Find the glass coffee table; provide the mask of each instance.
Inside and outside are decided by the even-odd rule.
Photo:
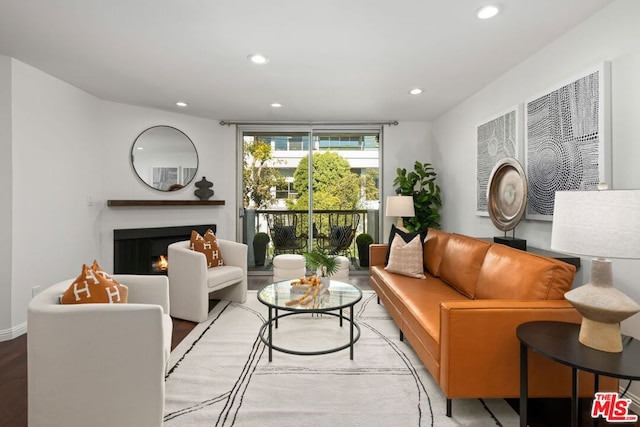
[[[261,327],[259,334],[261,340],[269,347],[269,362],[272,362],[272,353],[274,349],[281,352],[298,355],[316,355],[333,353],[350,347],[350,359],[353,360],[354,345],[360,336],[360,327],[354,320],[353,306],[362,299],[362,293],[360,289],[347,283],[331,280],[329,287],[320,292],[316,299],[305,305],[296,304],[292,305],[286,304],[302,295],[296,290],[292,291],[291,280],[286,280],[267,285],[258,292],[257,297],[260,302],[268,307],[268,318]],[[343,320],[349,321],[349,341],[342,345],[326,349],[310,351],[303,351],[285,348],[273,344],[273,328],[278,328],[278,320],[304,314],[333,316],[339,318],[339,327],[343,327]],[[343,309],[349,309],[348,317],[343,313]],[[287,313],[279,314],[279,310]]]

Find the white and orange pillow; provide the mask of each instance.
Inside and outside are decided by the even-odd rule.
[[[202,237],[196,230],[192,230],[190,241],[190,248],[195,251],[203,253],[205,255],[208,269],[224,265],[222,255],[215,235],[211,229],[208,229]]]
[[[127,303],[128,297],[128,288],[114,280],[103,270],[99,266],[95,259],[91,268],[83,263],[81,274],[76,278],[65,292],[60,296],[60,304],[104,303]]]

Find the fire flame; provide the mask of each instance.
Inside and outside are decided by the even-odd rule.
[[[167,258],[163,255],[160,255],[159,259],[157,262],[157,266],[158,270],[164,271],[168,269],[168,262]]]
[[[155,272],[162,272],[167,271],[168,267],[168,260],[165,255],[161,255],[156,260],[152,262],[152,270]]]

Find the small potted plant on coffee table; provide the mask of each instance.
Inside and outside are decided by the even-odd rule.
[[[304,252],[303,255],[309,268],[316,271],[316,275],[325,283],[329,282],[329,277],[338,271],[338,261],[334,255],[331,255],[324,251],[318,248],[316,248],[309,252]]]

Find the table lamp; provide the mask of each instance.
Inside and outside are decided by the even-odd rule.
[[[403,217],[411,217],[415,216],[415,212],[413,198],[412,196],[405,196],[399,195],[397,196],[387,196],[386,203],[386,208],[385,215],[391,217],[396,217],[396,227],[405,230],[403,223]]]
[[[563,252],[597,257],[592,260],[590,282],[566,293],[565,297],[583,316],[578,340],[586,346],[599,350],[613,353],[622,351],[620,322],[640,311],[640,306],[629,297],[613,287],[611,261],[607,258],[640,259],[640,190],[606,190],[606,185],[601,185],[598,190],[580,191],[556,191],[552,230],[551,249]]]

